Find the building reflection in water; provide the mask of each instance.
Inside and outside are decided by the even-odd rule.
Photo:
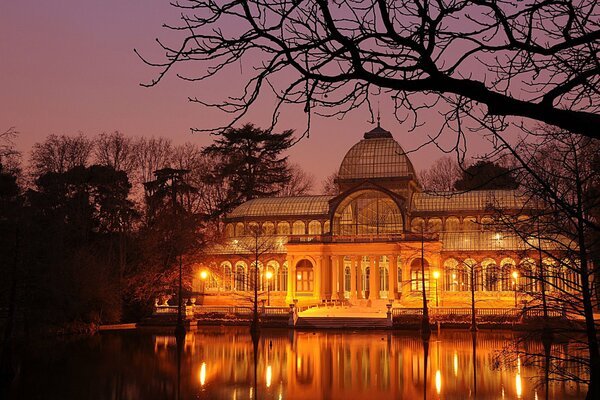
[[[463,331],[442,331],[441,336],[433,335],[429,342],[422,342],[420,335],[392,332],[308,332],[281,330],[264,330],[259,340],[255,359],[252,340],[246,328],[224,327],[206,327],[186,335],[178,369],[177,345],[174,336],[147,331],[105,333],[76,341],[55,343],[41,351],[33,351],[22,361],[18,385],[11,398],[39,398],[50,399],[79,398],[93,400],[107,399],[118,400],[175,399],[180,388],[182,399],[268,399],[348,399],[447,399],[456,398],[499,399],[572,399],[585,397],[585,387],[565,382],[544,384],[544,349],[540,342],[519,343],[520,357],[496,357],[496,352],[506,346],[514,348],[513,333],[479,331],[475,336]],[[550,350],[575,357],[578,352],[575,341],[555,343]],[[586,369],[569,361],[563,365],[573,376],[584,377]],[[532,365],[531,352],[542,354],[536,368]]]
[[[420,398],[449,398],[460,396],[474,398],[532,398],[538,394],[535,385],[523,386],[523,380],[539,376],[539,372],[532,367],[523,366],[519,356],[513,363],[494,356],[497,351],[514,343],[512,333],[478,332],[475,359],[470,335],[459,332],[442,332],[439,337],[432,336],[429,363],[424,359],[423,344],[420,337],[401,334],[366,332],[347,334],[331,332],[296,332],[290,337],[286,331],[264,331],[260,340],[256,367],[258,380],[256,394],[252,391],[253,375],[253,351],[252,342],[243,329],[228,328],[218,334],[219,328],[197,331],[193,343],[186,348],[190,364],[200,363],[200,385],[203,391],[195,394],[201,398],[240,398],[241,389],[245,387],[250,398],[273,399],[305,399]],[[552,386],[553,396],[560,396],[564,399],[578,396],[568,388]],[[154,345],[157,355],[169,350],[169,346]],[[166,338],[157,336],[156,341],[162,344]]]

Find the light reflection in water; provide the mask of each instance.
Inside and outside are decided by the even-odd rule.
[[[517,371],[515,381],[515,385],[517,397],[520,398],[522,397],[522,391],[521,370],[521,363],[520,356],[518,356],[517,361]]]
[[[454,376],[456,377],[458,374],[458,356],[456,351],[454,351],[453,362]]]
[[[206,363],[202,362],[199,374],[199,378],[201,386],[204,386],[206,381]]]
[[[106,399],[106,393],[114,393],[113,399],[176,399],[177,382],[181,383],[181,399],[261,399],[270,400],[307,399],[311,400],[328,399],[424,399],[426,384],[427,395],[434,398],[497,399],[504,395],[508,399],[558,398],[562,400],[579,399],[585,397],[585,388],[552,383],[547,396],[545,387],[535,386],[535,378],[543,375],[523,358],[501,358],[497,362],[496,352],[506,346],[514,348],[513,332],[478,332],[474,354],[472,336],[462,331],[442,331],[440,336],[434,335],[435,344],[430,352],[428,367],[424,370],[424,348],[420,335],[394,332],[310,332],[279,330],[262,330],[255,358],[253,343],[247,328],[223,327],[203,327],[187,334],[178,369],[176,339],[167,333],[158,334],[151,331],[105,333],[79,342],[66,350],[56,345],[24,361],[19,383],[19,389],[12,398],[83,398],[91,400]],[[542,347],[539,342],[528,342],[528,348]],[[572,372],[582,375],[584,371]]]
[[[272,369],[271,365],[268,365],[266,371],[266,386],[269,387],[271,386],[272,373]]]

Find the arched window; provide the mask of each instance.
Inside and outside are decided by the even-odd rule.
[[[275,234],[275,227],[273,223],[269,221],[265,222],[264,222],[262,226],[262,229],[265,235],[271,235]]]
[[[380,280],[379,284],[380,290],[380,298],[387,298],[388,293],[389,289],[389,264],[388,257],[384,256],[380,258],[379,265],[379,276]]]
[[[330,231],[330,223],[329,221],[325,221],[323,225],[323,232],[325,233],[329,233]]]
[[[393,199],[386,194],[375,190],[361,190],[351,194],[342,201],[334,212],[333,221],[333,234],[338,235],[370,235],[370,236],[395,234],[403,232],[403,217],[399,208]]]
[[[481,219],[481,226],[483,230],[493,230],[494,228],[494,222],[493,218],[489,217],[484,217],[482,218]]]
[[[231,290],[232,288],[232,277],[233,279],[232,272],[232,268],[231,263],[230,263],[226,261],[221,264],[221,266],[223,273],[223,289],[226,290]]]
[[[546,291],[551,291],[555,290],[556,263],[554,259],[548,258],[544,258],[542,263],[543,269],[544,279],[546,283],[545,287]]]
[[[306,259],[301,259],[296,265],[296,284],[297,292],[312,292],[313,290],[314,277],[313,266],[311,262]]]
[[[240,291],[244,291],[247,290],[247,282],[246,267],[245,263],[241,262],[240,262],[236,264],[235,273],[234,290]]]
[[[305,223],[301,221],[295,221],[293,224],[293,232],[292,230],[293,235],[305,235],[306,233],[305,227]]]
[[[348,257],[344,257],[344,263],[343,261],[344,269],[344,286],[343,288],[345,293],[345,297],[349,299],[351,287],[351,259]]]
[[[461,290],[461,280],[462,276],[459,274],[458,261],[452,258],[451,258],[444,261],[443,266],[445,279],[444,280],[444,290],[448,292],[455,292]]]
[[[522,290],[526,292],[531,293],[538,292],[538,279],[539,269],[536,268],[535,260],[530,258],[526,258],[520,261],[519,270],[522,277],[521,281],[522,285]]]
[[[462,263],[465,273],[465,277],[467,281],[465,285],[466,290],[471,291],[471,274],[472,274],[474,289],[475,291],[482,290],[483,285],[481,268],[475,260],[471,258],[466,258]]]
[[[247,234],[253,236],[259,235],[259,237],[262,233],[257,222],[249,222],[247,225]]]
[[[442,221],[440,218],[434,217],[435,218],[430,218],[427,225],[429,233],[430,232],[437,233],[441,231],[442,231]]]
[[[279,222],[277,225],[277,233],[280,235],[289,235],[290,233],[290,226],[288,222]]]
[[[475,231],[480,229],[480,225],[477,222],[477,221],[476,217],[470,216],[463,218],[463,230],[466,231]]]
[[[266,263],[266,269],[262,270],[263,290],[277,291],[278,284],[278,278],[277,274],[278,272],[279,266],[278,261],[272,260]]]
[[[425,222],[423,218],[418,217],[411,219],[411,228],[412,232],[419,233],[423,230],[425,226]]]
[[[242,222],[238,222],[236,225],[235,230],[235,236],[238,237],[243,236],[245,232],[244,225]]]
[[[321,224],[319,221],[315,220],[314,220],[309,223],[309,234],[312,235],[319,235],[322,233],[321,230]]]
[[[283,292],[287,292],[288,286],[288,270],[287,263],[286,261],[280,269],[279,278],[279,285],[278,287],[279,291]]]
[[[423,276],[425,281],[425,288],[428,292],[429,288],[429,266],[428,261],[420,258],[412,260],[410,267],[411,285],[411,291],[421,291],[423,287],[422,285],[423,281]],[[424,276],[423,274],[422,266],[424,269]]]
[[[455,232],[460,230],[460,223],[458,218],[453,216],[451,217],[446,218],[445,225],[445,231]]]
[[[225,235],[227,238],[231,238],[235,236],[235,229],[233,224],[229,223],[227,223],[225,229]]]
[[[510,291],[514,290],[514,279],[512,275],[514,271],[516,271],[515,261],[510,258],[504,258],[500,263],[500,275],[499,290],[504,291]],[[520,272],[519,275],[519,284],[521,283],[522,277]],[[520,284],[519,287],[520,290]]]
[[[481,264],[483,273],[483,290],[488,291],[497,291],[500,278],[498,268],[494,260],[488,258],[483,260]]]

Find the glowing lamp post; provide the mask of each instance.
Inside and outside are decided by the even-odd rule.
[[[273,277],[273,275],[272,271],[266,271],[265,278],[266,276],[267,283],[266,281],[267,287],[267,305],[270,306],[270,281]]]
[[[437,270],[433,272],[433,276],[435,280],[435,291],[436,307],[438,307],[438,281],[440,274]]]
[[[206,270],[202,270],[199,275],[202,282],[202,293],[204,296],[205,288],[205,282],[208,276],[208,272]]]
[[[519,275],[517,271],[513,271],[512,274],[512,276],[514,280],[513,284],[514,286],[514,303],[515,309],[517,306],[517,283]]]

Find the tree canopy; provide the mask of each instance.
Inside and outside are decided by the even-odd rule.
[[[181,11],[181,24],[165,25],[170,31],[173,42],[158,40],[165,59],[159,60],[141,58],[148,64],[158,69],[156,77],[144,85],[153,86],[172,73],[185,80],[198,81],[229,73],[229,65],[245,65],[248,73],[239,95],[214,101],[214,91],[206,98],[191,98],[191,100],[232,114],[228,126],[233,126],[266,91],[272,92],[279,100],[274,110],[274,122],[282,103],[299,105],[310,116],[313,111],[327,115],[341,115],[370,103],[371,95],[383,93],[394,101],[398,120],[412,119],[415,127],[418,123],[419,112],[444,103],[438,110],[446,114],[445,123],[450,129],[461,130],[464,118],[480,119],[499,127],[505,126],[505,117],[523,117],[593,137],[598,137],[600,94],[598,87],[600,72],[598,56],[600,41],[600,12],[596,0],[528,0],[517,2],[507,0],[397,1],[375,0],[249,0],[187,0],[172,4]],[[200,63],[197,76],[182,67],[191,63]]]
[[[216,139],[214,144],[204,148],[204,154],[215,157],[219,160],[208,179],[214,182],[227,183],[228,190],[227,195],[220,205],[218,210],[222,214],[226,213],[242,203],[255,198],[273,196],[279,194],[290,181],[292,174],[286,157],[281,154],[292,145],[293,130],[287,130],[281,133],[276,133],[258,128],[251,124],[246,124],[238,129],[227,129]]]
[[[460,191],[473,190],[506,189],[516,189],[518,184],[510,168],[504,167],[493,162],[489,161],[479,161],[463,170],[462,175],[454,184],[455,189]]]

